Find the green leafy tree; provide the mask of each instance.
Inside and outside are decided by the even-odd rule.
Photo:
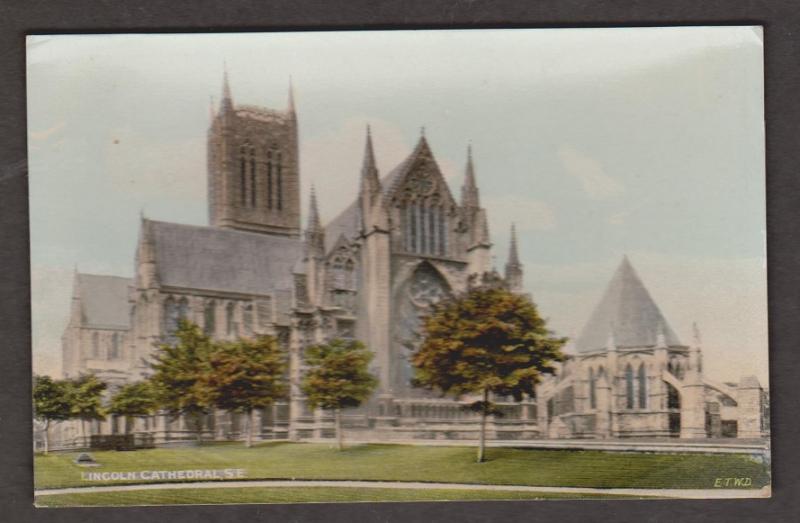
[[[206,400],[207,394],[202,390],[201,377],[207,368],[209,356],[213,349],[213,342],[196,324],[182,319],[174,335],[174,341],[161,344],[154,353],[150,366],[153,372],[150,378],[157,405],[172,417],[186,416],[193,425],[198,442],[202,441],[203,419],[209,411],[209,405]]]
[[[544,374],[552,374],[555,370],[554,364],[564,359],[561,348],[567,339],[554,337],[539,314],[535,305],[525,296],[510,292],[497,276],[484,276],[482,284],[474,285],[463,294],[446,298],[434,305],[422,322],[421,345],[411,356],[411,362],[415,369],[414,385],[459,398],[467,394],[482,398],[471,405],[471,409],[480,413],[480,436],[477,461],[482,462],[485,457],[485,430],[487,416],[499,414],[491,399],[492,395],[509,396],[520,402],[524,396],[534,397],[536,385]]]
[[[272,336],[261,336],[255,339],[244,339],[234,342],[216,344],[209,354],[206,371],[200,375],[198,390],[204,403],[231,412],[246,414],[247,424],[246,446],[251,447],[254,429],[253,414],[254,410],[268,407],[286,396],[288,389],[286,378],[287,365],[286,356],[277,339]]]
[[[66,389],[71,408],[71,417],[80,420],[80,427],[81,437],[84,444],[87,442],[85,424],[94,420],[103,420],[106,416],[106,411],[103,405],[103,400],[104,394],[108,385],[93,374],[89,373],[67,381]]]
[[[49,451],[49,430],[51,421],[63,421],[71,418],[71,407],[67,384],[63,381],[59,380],[54,380],[48,376],[35,376],[33,388],[34,416],[44,424],[44,452],[46,455]]]
[[[341,409],[349,407],[356,407],[369,397],[377,385],[377,380],[368,370],[368,366],[374,355],[360,342],[334,339],[327,343],[310,346],[305,351],[305,362],[308,367],[302,379],[301,387],[311,407],[334,411],[337,443],[338,450],[343,449],[343,438],[341,426]]]
[[[111,398],[109,405],[108,412],[111,414],[124,417],[125,422],[124,433],[128,434],[132,418],[148,416],[154,413],[157,409],[157,405],[155,393],[152,384],[148,381],[139,381],[124,385],[117,390]]]

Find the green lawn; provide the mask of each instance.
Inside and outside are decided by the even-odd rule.
[[[752,480],[751,489],[769,484],[769,468],[743,455],[653,454],[589,451],[494,448],[488,450],[488,463],[475,463],[475,449],[471,447],[411,446],[405,445],[354,445],[340,452],[326,444],[296,443],[265,443],[249,449],[237,443],[173,449],[162,448],[129,452],[99,451],[91,454],[102,466],[86,469],[74,465],[75,453],[58,453],[35,457],[35,485],[36,489],[98,485],[104,483],[81,481],[80,472],[244,468],[248,479],[302,479],[415,481],[547,486],[614,488],[713,488],[715,478],[748,477]],[[104,484],[126,484],[115,480]]]
[[[39,496],[36,500],[37,506],[50,507],[152,505],[251,503],[355,502],[378,501],[456,501],[479,500],[528,500],[533,499],[624,498],[626,497],[600,494],[574,494],[472,490],[428,489],[424,490],[379,488],[368,488],[364,489],[335,487],[273,488],[251,487],[249,488],[178,489],[150,490]]]

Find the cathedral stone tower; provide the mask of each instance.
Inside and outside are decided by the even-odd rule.
[[[298,128],[291,86],[287,111],[279,111],[248,105],[234,105],[226,71],[224,79],[222,99],[218,111],[212,105],[211,122],[208,134],[208,192],[210,225],[219,227],[267,233],[299,238],[300,226]]]

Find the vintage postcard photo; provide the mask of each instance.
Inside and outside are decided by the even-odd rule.
[[[762,28],[710,27],[173,34],[29,35],[27,65],[32,290],[35,505],[42,507],[192,504],[485,500],[769,497],[771,489],[765,231],[765,174]]]

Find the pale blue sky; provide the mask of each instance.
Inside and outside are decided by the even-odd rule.
[[[556,330],[575,338],[623,254],[627,253],[679,336],[689,342],[692,321],[700,322],[711,375],[728,380],[750,372],[766,382],[766,294],[764,250],[763,49],[759,28],[712,28],[282,33],[278,34],[38,36],[29,38],[28,73],[35,367],[53,372],[59,365],[59,337],[67,318],[71,272],[76,263],[81,271],[131,275],[140,208],[151,218],[206,224],[205,145],[210,96],[219,98],[223,63],[227,63],[235,102],[284,108],[290,74],[294,83],[300,126],[303,202],[311,181],[317,186],[323,219],[330,219],[354,197],[366,123],[372,124],[379,169],[386,173],[410,151],[422,125],[456,196],[462,179],[467,144],[472,141],[482,200],[488,210],[498,268],[505,262],[510,221],[517,221],[527,286]]]

